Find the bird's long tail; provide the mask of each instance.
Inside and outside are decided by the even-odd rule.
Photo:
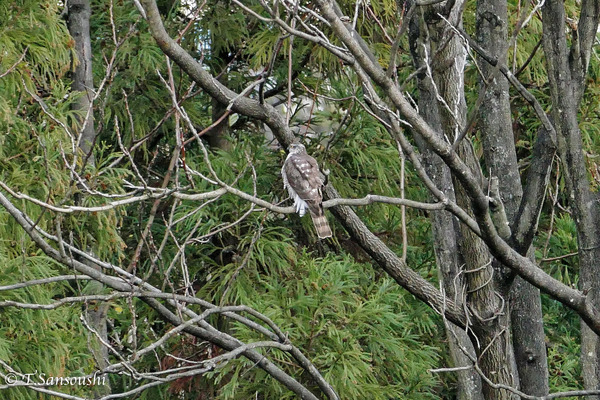
[[[332,232],[322,208],[320,208],[319,212],[310,212],[311,217],[318,236],[321,239],[327,238],[332,236]]]

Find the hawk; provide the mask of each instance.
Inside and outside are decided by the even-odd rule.
[[[331,237],[332,233],[324,213],[322,205],[322,187],[324,184],[324,177],[318,167],[316,160],[308,154],[303,144],[292,144],[289,148],[289,153],[282,167],[282,174],[284,185],[284,189],[288,190],[290,196],[294,201],[296,212],[302,217],[308,209],[318,236],[321,239]]]

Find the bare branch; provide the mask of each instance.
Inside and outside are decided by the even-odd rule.
[[[517,91],[533,108],[536,114],[549,134],[554,146],[556,146],[556,132],[553,125],[539,102],[518,80],[506,65],[500,63],[497,59],[490,55],[460,27],[453,27],[469,45],[472,48],[484,59],[491,65],[499,68],[500,71],[513,86]]]
[[[5,72],[1,73],[0,74],[0,79],[6,76],[12,72],[18,65],[18,64],[22,62],[26,55],[29,48],[27,47],[26,47],[23,52],[22,54],[16,62],[8,68]]]
[[[12,285],[0,286],[0,292],[3,291],[13,290],[32,286],[37,285],[43,285],[48,283],[69,281],[72,280],[88,280],[93,279],[88,276],[82,275],[64,275],[62,276],[58,276],[27,281],[18,283]]]

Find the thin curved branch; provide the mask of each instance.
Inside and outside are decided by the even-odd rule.
[[[0,73],[0,79],[3,78],[12,72],[18,65],[18,64],[22,62],[26,55],[29,49],[29,46],[27,46],[17,61],[12,65],[5,71],[2,73]]]
[[[213,191],[192,194],[179,192],[178,189],[140,188],[135,189],[149,191],[150,193],[111,202],[105,205],[88,207],[82,206],[55,206],[20,192],[16,192],[0,181],[0,186],[17,199],[23,199],[54,212],[63,213],[68,213],[80,212],[93,213],[110,210],[121,206],[144,201],[150,199],[161,199],[171,197],[183,200],[202,201],[218,198],[227,193],[232,194],[251,203],[280,214],[292,214],[296,212],[293,206],[282,207],[252,195],[221,182],[222,188]],[[429,203],[387,196],[369,194],[361,198],[337,198],[328,200],[322,203],[324,208],[329,208],[343,205],[352,206],[365,206],[377,203],[382,203],[402,206],[431,211],[448,209],[450,206],[443,200],[436,203]]]
[[[75,280],[88,280],[93,279],[88,276],[82,275],[63,275],[61,276],[57,276],[27,281],[5,286],[0,286],[0,291],[6,291],[18,289],[37,285],[41,285],[49,283],[68,281]]]
[[[540,103],[520,82],[513,73],[509,70],[507,66],[501,63],[484,49],[461,28],[452,26],[452,27],[468,44],[472,48],[485,60],[491,65],[497,67],[500,71],[513,86],[517,91],[533,108],[537,116],[550,136],[553,146],[556,146],[556,132],[552,123]]]

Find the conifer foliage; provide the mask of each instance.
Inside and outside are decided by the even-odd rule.
[[[597,346],[600,327],[597,267],[600,246],[599,155],[596,34],[600,10],[596,2],[415,1],[110,0],[74,1],[0,0],[0,369],[0,397],[10,399],[174,398],[185,399],[483,399],[536,398],[561,391],[583,396],[600,395]],[[295,140],[303,142],[327,175],[324,206],[334,237],[319,241],[309,219],[296,216],[279,175],[287,147]],[[91,58],[83,57],[68,19],[89,17]],[[93,87],[77,90],[75,70],[84,63],[91,63]],[[92,10],[88,16],[68,12],[84,3]],[[82,131],[91,126],[93,141],[82,143]]]

